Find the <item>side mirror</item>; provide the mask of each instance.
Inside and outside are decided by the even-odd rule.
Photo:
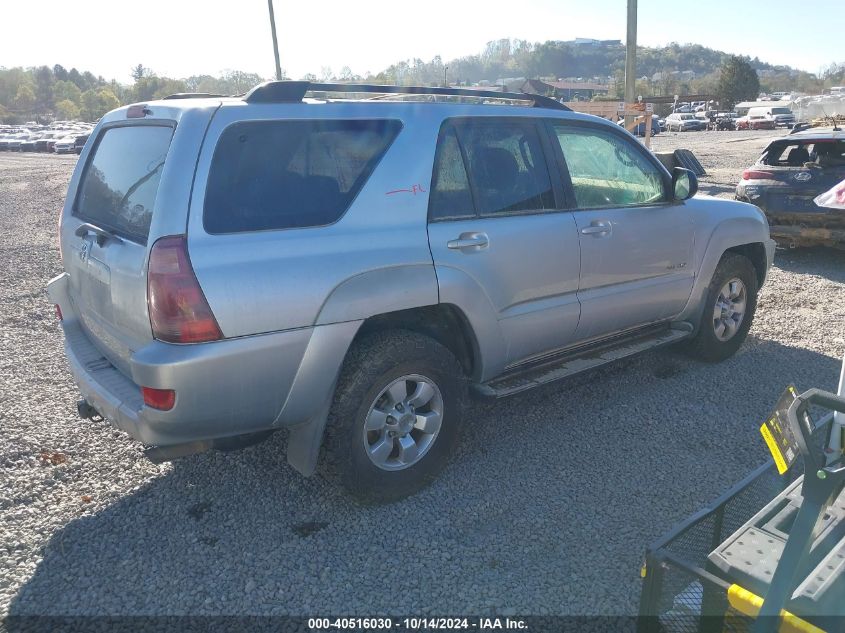
[[[696,194],[698,190],[698,181],[696,175],[691,171],[687,169],[676,166],[673,170],[672,179],[674,195],[675,200],[680,201],[687,200]]]

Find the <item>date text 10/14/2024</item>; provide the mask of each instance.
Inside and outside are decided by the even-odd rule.
[[[347,618],[309,618],[307,624],[309,630],[348,630],[352,629],[379,630],[477,630],[481,631],[494,630],[529,630],[526,621],[517,618],[501,617],[459,618],[427,617],[386,618],[374,617],[349,617]]]

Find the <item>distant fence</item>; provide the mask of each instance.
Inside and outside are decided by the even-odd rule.
[[[619,102],[615,101],[587,102],[574,101],[565,103],[571,110],[582,113],[598,116],[615,122],[618,118]]]

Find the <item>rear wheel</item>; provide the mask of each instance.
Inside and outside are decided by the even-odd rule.
[[[725,253],[717,267],[707,291],[703,315],[696,336],[690,341],[689,348],[692,354],[708,362],[717,362],[726,359],[734,354],[743,343],[750,328],[756,307],[758,288],[756,272],[752,263],[746,257],[733,253]]]
[[[433,481],[445,466],[458,443],[466,387],[461,366],[449,350],[430,338],[410,331],[394,330],[366,335],[355,343],[347,356],[336,391],[327,429],[327,450],[330,470],[353,496],[363,502],[376,503],[393,501],[414,493]]]

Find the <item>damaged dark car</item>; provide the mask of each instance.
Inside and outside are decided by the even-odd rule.
[[[755,164],[744,172],[736,190],[736,199],[754,204],[763,210],[769,222],[771,236],[781,245],[790,247],[818,245],[845,248],[845,211],[817,206],[813,199],[845,179],[845,132],[838,130],[830,131],[808,130],[778,139],[769,144]]]

